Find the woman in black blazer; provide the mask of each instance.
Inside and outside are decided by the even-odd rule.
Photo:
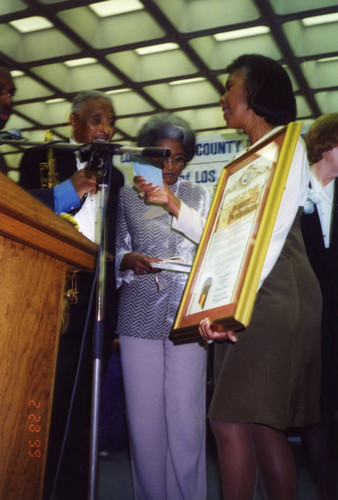
[[[317,480],[323,499],[337,499],[335,464],[337,457],[338,403],[338,113],[329,113],[318,118],[309,129],[305,138],[311,174],[309,194],[301,222],[302,231],[308,256],[320,284],[323,298],[322,329],[322,379],[321,402],[321,423],[310,427],[305,430],[302,437],[302,442],[311,466],[313,477]]]

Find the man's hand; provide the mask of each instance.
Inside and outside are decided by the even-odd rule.
[[[87,168],[83,168],[74,173],[70,179],[80,199],[87,193],[94,194],[97,192],[97,177],[96,173],[92,172]]]

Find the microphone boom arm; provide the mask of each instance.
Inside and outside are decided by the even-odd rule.
[[[73,144],[62,141],[41,142],[29,141],[22,139],[18,140],[6,139],[0,137],[0,144],[23,147],[30,149],[43,149],[48,148],[70,150],[76,151],[85,150],[106,152],[115,155],[119,155],[128,154],[146,157],[166,158],[170,156],[170,150],[166,148],[150,147],[134,147],[124,146],[120,144],[99,142],[91,142],[79,144],[75,143]]]

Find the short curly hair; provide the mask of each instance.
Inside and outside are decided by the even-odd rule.
[[[72,102],[72,112],[77,114],[81,112],[87,100],[103,99],[107,101],[112,108],[115,114],[113,103],[111,97],[104,93],[96,90],[85,90],[87,91],[82,91],[76,94]]]
[[[332,149],[338,145],[338,113],[328,113],[317,118],[307,131],[305,138],[307,153],[309,162],[311,165],[320,161],[323,157],[323,153]]]
[[[185,162],[189,162],[193,157],[195,153],[196,139],[195,134],[188,123],[184,119],[169,113],[161,113],[151,117],[141,128],[137,137],[137,145],[141,147],[149,147],[154,146],[159,141],[165,139],[171,139],[178,140],[182,145],[184,153]]]
[[[246,54],[239,57],[226,67],[226,73],[232,73],[238,70],[242,70],[246,79],[244,84],[246,89],[248,105],[257,115],[263,117],[270,125],[285,125],[296,119],[296,101],[294,95],[290,78],[284,68],[277,62],[270,58],[261,55],[253,54]]]

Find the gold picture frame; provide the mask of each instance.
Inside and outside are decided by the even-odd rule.
[[[237,330],[248,326],[255,301],[257,288],[269,244],[302,124],[293,122],[279,129],[265,140],[227,165],[222,172],[196,255],[170,336],[175,344],[199,340],[198,326],[201,320],[207,317],[222,324],[227,330]]]

